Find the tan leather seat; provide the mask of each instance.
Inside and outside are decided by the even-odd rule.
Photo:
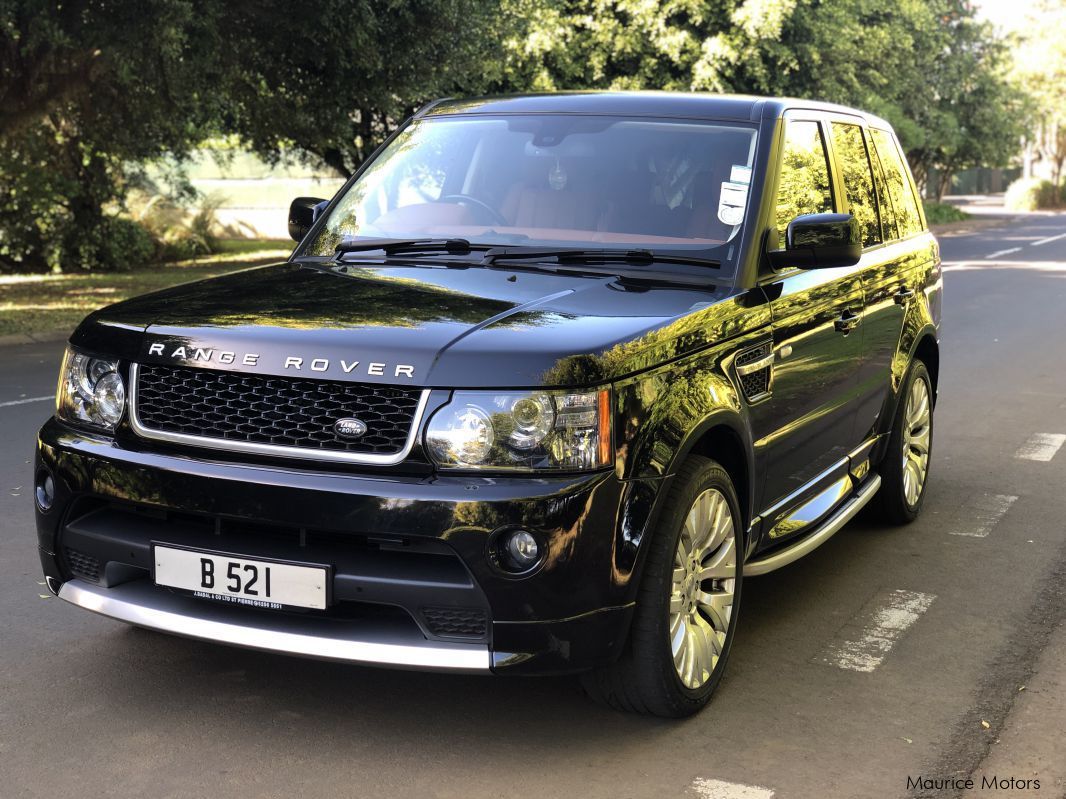
[[[581,173],[577,166],[563,163],[562,167],[567,174],[565,187],[556,190],[549,185],[548,172],[553,164],[537,162],[528,167],[523,181],[511,187],[505,197],[501,210],[504,217],[515,227],[553,229],[595,230],[599,228],[603,211],[604,199],[603,192],[590,187],[594,185],[589,177]]]

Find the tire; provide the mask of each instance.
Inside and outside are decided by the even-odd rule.
[[[870,503],[873,517],[888,524],[903,525],[913,522],[921,512],[927,490],[933,439],[933,397],[931,377],[925,364],[920,360],[914,359],[905,378],[894,418],[887,451],[879,468],[882,484],[874,501]],[[917,416],[911,413],[915,392],[924,392],[925,399],[925,414]],[[914,485],[918,470],[922,474],[916,493]],[[915,423],[925,418],[924,426]],[[921,453],[923,440],[925,452]],[[912,461],[912,466],[907,466],[908,460]]]
[[[717,463],[704,457],[692,456],[682,465],[670,490],[662,518],[652,536],[625,652],[616,662],[582,675],[584,690],[594,700],[619,710],[676,718],[692,715],[705,706],[722,677],[736,628],[742,582],[743,536],[738,500],[729,474]],[[699,568],[722,576],[698,580]],[[704,542],[705,546],[689,546],[693,540]],[[702,517],[712,519],[708,524],[697,524]],[[675,651],[679,653],[681,665],[675,665]],[[689,554],[682,560],[682,545]],[[707,530],[693,536],[692,529]]]

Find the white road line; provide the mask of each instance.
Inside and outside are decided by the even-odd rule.
[[[772,799],[775,795],[774,791],[766,788],[727,782],[715,779],[697,778],[690,788],[702,799]]]
[[[992,259],[1001,256],[1010,254],[1021,251],[1022,247],[1016,247],[1007,249],[995,252],[985,256],[985,259]]]
[[[893,646],[933,603],[936,595],[902,590],[893,590],[880,595],[868,607],[873,608],[861,614],[844,629],[848,636],[844,640],[830,645],[816,660],[842,669],[868,673],[874,671],[883,661]]]
[[[1015,453],[1016,458],[1045,462],[1051,461],[1058,451],[1066,441],[1066,435],[1062,434],[1042,433],[1034,433]]]
[[[1030,242],[1030,246],[1038,246],[1065,238],[1066,238],[1066,233],[1055,235],[1056,236],[1049,237],[1032,242]]]
[[[968,509],[973,518],[963,529],[949,531],[950,535],[980,538],[987,537],[999,520],[1019,497],[1012,495],[985,494],[978,497],[973,501]]]
[[[10,401],[0,402],[0,408],[20,405],[38,402],[51,401],[55,399],[54,395],[50,395],[48,396],[18,399]]]

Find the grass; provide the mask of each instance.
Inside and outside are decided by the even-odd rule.
[[[933,202],[923,202],[928,224],[933,225],[945,224],[969,219],[971,215],[949,204]]]
[[[76,272],[60,274],[26,275],[0,275],[0,336],[15,334],[42,334],[57,331],[72,331],[85,315],[98,308],[131,297],[177,284],[216,276],[251,266],[287,258],[293,246],[289,240],[227,240],[222,243],[222,252],[179,262],[148,267],[134,271],[115,273],[98,273]]]

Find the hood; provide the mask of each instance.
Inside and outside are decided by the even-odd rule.
[[[721,286],[638,285],[610,276],[427,265],[333,267],[292,262],[253,269],[179,286],[120,303],[92,314],[71,338],[74,345],[142,362],[170,363],[258,373],[434,387],[517,387],[590,385],[618,378],[707,345],[724,334],[735,335],[743,297]]]

